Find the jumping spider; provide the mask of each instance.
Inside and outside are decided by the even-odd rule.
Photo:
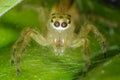
[[[75,18],[76,15],[78,15],[73,3],[74,0],[72,0],[66,4],[62,2],[57,3],[52,9],[47,22],[47,27],[48,31],[46,36],[44,38],[41,34],[41,33],[33,29],[29,28],[25,28],[22,32],[20,36],[13,46],[12,53],[11,64],[15,64],[14,63],[16,57],[17,67],[17,72],[19,75],[20,71],[20,61],[21,55],[25,49],[30,40],[31,39],[35,40],[37,43],[43,46],[52,46],[54,51],[56,54],[60,54],[64,53],[64,49],[65,50],[67,46],[68,47],[76,48],[82,46],[84,47],[84,51],[86,58],[86,65],[89,65],[90,61],[89,54],[89,39],[87,38],[89,33],[92,32],[96,35],[103,45],[103,53],[105,57],[106,48],[106,44],[105,39],[103,36],[94,25],[90,24],[87,24],[80,28],[80,32],[79,33],[75,33],[75,29],[76,27],[75,23],[77,19],[77,17]],[[63,6],[64,4],[64,8]]]

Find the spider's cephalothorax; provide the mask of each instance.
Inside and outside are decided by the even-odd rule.
[[[62,54],[67,46],[68,46],[69,42],[71,42],[71,41],[73,37],[73,33],[74,35],[73,30],[74,32],[74,27],[71,19],[71,15],[67,14],[53,13],[52,13],[48,22],[48,27],[47,25],[48,29],[48,32],[47,37],[48,41],[52,46],[54,50],[54,52],[58,54],[58,53]],[[71,36],[68,36],[68,34],[70,34],[71,32]],[[69,40],[70,41],[67,40],[68,38]]]

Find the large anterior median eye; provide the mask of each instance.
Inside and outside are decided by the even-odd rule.
[[[64,22],[60,25],[64,28],[67,27],[67,23],[65,22]]]
[[[55,21],[54,24],[55,27],[59,27],[60,25],[61,24],[57,21]]]

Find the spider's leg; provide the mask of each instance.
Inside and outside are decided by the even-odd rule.
[[[101,42],[102,46],[102,52],[103,50],[102,54],[103,52],[103,57],[106,58],[106,55],[107,45],[106,41],[104,37],[98,30],[94,25],[88,24],[83,28],[81,29],[81,33],[79,34],[83,35],[83,33],[85,37],[86,36],[91,32],[93,32],[100,42]]]
[[[12,56],[11,60],[11,64],[13,64],[16,57],[17,67],[17,74],[21,73],[20,72],[20,62],[21,56],[26,47],[30,40],[30,38],[31,38],[37,42],[37,43],[41,45],[46,46],[48,43],[44,37],[40,34],[39,33],[39,32],[29,28],[27,28],[23,30],[19,39],[18,39],[13,47]]]
[[[87,25],[92,27],[91,28],[92,31],[99,40],[100,41],[102,45],[102,49],[103,57],[106,58],[107,54],[106,56],[107,46],[107,45],[106,41],[104,37],[98,30],[94,25]]]
[[[85,48],[84,52],[85,50],[86,60],[87,61],[85,65],[86,66],[88,67],[83,71],[87,72],[87,70],[89,66],[88,66],[90,62],[89,55],[89,42],[87,38],[87,35],[91,32],[93,32],[95,35],[99,40],[102,44],[102,49],[104,58],[106,58],[106,52],[107,48],[106,41],[104,37],[98,30],[94,25],[88,24],[86,26],[81,29],[80,36],[81,36],[85,37],[85,41],[84,50]]]
[[[78,38],[75,40],[73,42],[71,46],[72,47],[77,47],[84,46],[85,59],[86,61],[85,66],[83,71],[83,75],[85,75],[88,70],[90,64],[90,60],[89,49],[89,41],[87,37],[90,32],[92,32],[97,36],[95,37],[99,37],[98,38],[102,44],[103,46],[103,54],[105,59],[106,57],[106,41],[102,34],[98,31],[96,27],[90,24],[88,24],[88,25],[81,28]]]
[[[85,76],[87,71],[88,71],[89,66],[90,64],[90,60],[89,47],[89,40],[86,38],[84,38],[84,46],[83,44],[84,48],[85,58],[86,63],[85,61],[85,66],[83,70],[83,76]]]
[[[85,61],[86,61],[84,66],[85,66],[83,70],[83,74],[85,77],[87,70],[88,72],[89,64],[90,66],[90,61],[89,48],[89,40],[85,37],[80,37],[75,40],[73,42],[71,46],[72,47],[76,48],[77,47],[83,46],[85,55]]]
[[[28,33],[29,29],[29,28],[25,29],[21,32],[21,33],[20,37],[18,39],[14,44],[12,48],[11,63],[11,65],[13,65],[15,61],[16,54],[17,50],[21,47],[20,46],[24,39],[24,36]]]

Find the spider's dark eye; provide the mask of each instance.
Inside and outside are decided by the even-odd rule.
[[[69,25],[71,22],[71,20],[69,20],[68,23]]]
[[[67,27],[67,23],[65,22],[64,22],[60,25],[64,28]]]
[[[53,19],[51,19],[51,22],[53,22]]]
[[[60,25],[61,24],[57,21],[55,21],[54,24],[55,27],[59,27]]]

